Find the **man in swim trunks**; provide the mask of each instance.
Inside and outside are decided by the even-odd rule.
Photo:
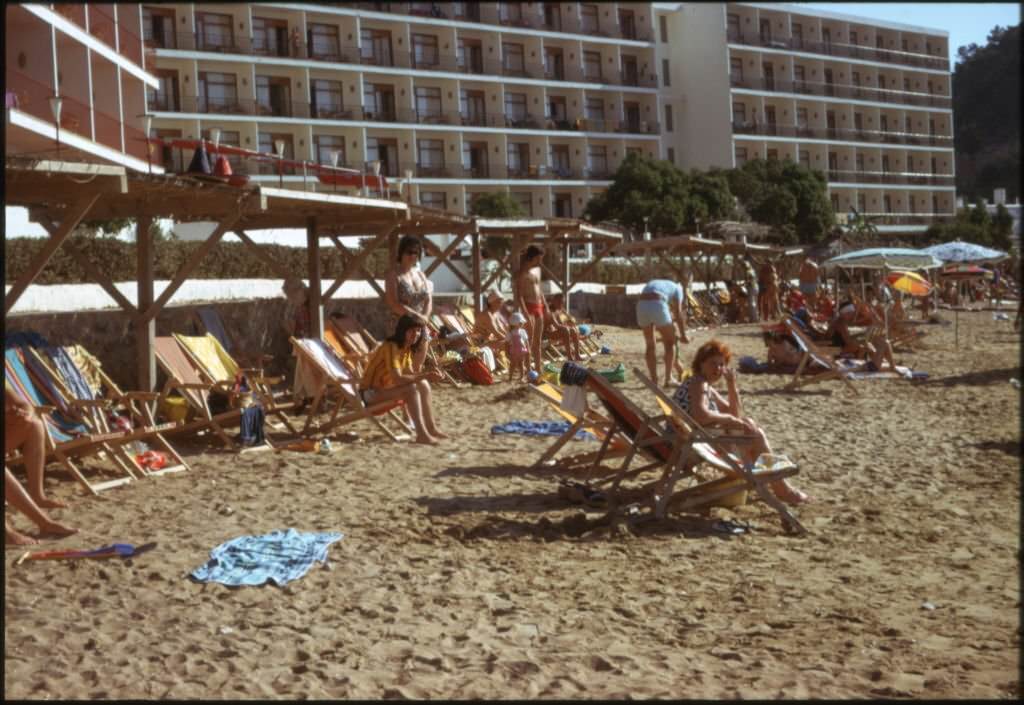
[[[804,294],[808,310],[814,312],[817,307],[817,293],[819,273],[819,268],[817,264],[808,257],[804,260],[799,273],[799,285],[800,291]]]
[[[521,256],[519,273],[516,278],[515,293],[516,304],[527,319],[527,330],[530,337],[531,361],[538,375],[543,373],[542,343],[545,315],[545,303],[541,288],[542,276],[541,265],[544,253],[542,248],[531,244]]]
[[[676,360],[676,339],[673,318],[679,333],[679,340],[684,343],[689,342],[686,332],[686,314],[684,294],[682,286],[674,281],[657,279],[647,283],[639,296],[636,309],[638,325],[640,325],[645,339],[645,357],[651,380],[657,380],[655,340],[655,328],[660,335],[664,351],[665,372],[663,385],[668,386],[672,383],[672,373]]]

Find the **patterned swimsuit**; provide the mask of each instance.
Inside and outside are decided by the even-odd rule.
[[[398,303],[411,309],[421,314],[425,314],[427,309],[427,304],[430,297],[429,290],[427,286],[420,290],[414,290],[408,282],[399,276],[397,277],[396,298]],[[397,324],[399,316],[391,312],[391,326],[393,330]]]
[[[700,375],[693,375],[685,380],[677,389],[672,397],[686,413],[692,415],[690,395],[690,385],[698,380],[704,380]],[[718,412],[717,404],[711,395],[711,386],[705,383],[704,394],[706,405],[709,410],[713,412]]]

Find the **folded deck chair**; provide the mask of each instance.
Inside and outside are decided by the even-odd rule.
[[[557,414],[570,422],[570,428],[564,433],[548,448],[534,464],[533,468],[547,466],[565,470],[584,469],[594,473],[600,465],[601,461],[607,458],[621,457],[626,454],[631,443],[624,435],[616,434],[614,422],[596,410],[588,408],[583,416],[578,417],[569,411],[562,408],[563,395],[561,389],[547,382],[526,387],[545,400]],[[560,450],[575,437],[580,430],[589,432],[602,442],[599,450],[555,458]]]
[[[205,332],[214,336],[232,357],[250,367],[261,371],[273,359],[272,355],[257,353],[251,354],[245,351],[239,341],[226,327],[217,309],[207,306],[201,306],[194,311],[198,330],[201,334]]]
[[[366,406],[358,392],[359,380],[352,367],[335,354],[334,350],[322,340],[311,338],[298,338],[290,337],[290,341],[299,357],[299,364],[309,364],[323,382],[308,410],[307,419],[302,431],[303,435],[325,435],[329,430],[363,419],[371,420],[394,441],[409,440],[412,429],[394,411],[404,404],[396,399]],[[322,404],[332,397],[335,402],[334,411],[325,423],[317,423],[316,418]],[[396,434],[384,424],[381,416],[389,416],[402,430]]]
[[[852,370],[841,367],[835,357],[820,349],[801,328],[790,318],[785,318],[784,324],[788,331],[796,341],[801,353],[801,358],[793,378],[785,385],[784,389],[796,389],[809,383],[838,379],[855,394],[859,394],[850,380],[849,374]],[[825,370],[811,375],[804,374],[812,360]]]
[[[98,494],[102,491],[127,484],[137,479],[133,471],[134,464],[128,457],[123,445],[136,439],[122,432],[112,433],[95,433],[82,421],[73,419],[58,409],[57,405],[67,407],[66,401],[60,398],[55,389],[49,389],[48,396],[40,388],[26,366],[25,356],[29,351],[16,347],[5,348],[5,386],[11,389],[19,398],[33,407],[43,420],[46,434],[46,459],[54,458],[77,479],[90,494]],[[90,456],[110,459],[117,468],[121,477],[99,482],[90,482],[71,459]],[[16,465],[24,460],[21,453],[5,455],[5,461]]]
[[[283,410],[293,408],[294,402],[279,402],[274,397],[271,386],[282,381],[281,377],[265,377],[259,369],[241,367],[227,352],[216,338],[209,334],[202,336],[188,336],[172,334],[200,371],[200,376],[210,382],[228,385],[232,387],[244,377],[248,383],[254,398],[261,402],[267,415],[275,415],[291,433],[298,433]],[[282,430],[279,425],[276,430]]]
[[[123,392],[104,372],[98,360],[79,345],[60,347],[53,346],[31,349],[39,363],[58,379],[71,402],[80,407],[92,430],[103,433],[111,433],[119,430],[112,427],[107,414],[126,412],[140,442],[155,444],[158,450],[170,456],[172,464],[153,471],[132,456],[136,471],[143,476],[156,476],[190,470],[189,466],[161,433],[173,429],[174,423],[158,425],[147,402],[155,402],[160,395],[150,392]],[[89,369],[88,376],[83,370]]]
[[[168,397],[174,390],[185,399],[198,418],[192,422],[177,426],[172,431],[177,432],[211,430],[228,449],[235,449],[237,445],[226,432],[223,426],[240,424],[242,409],[234,409],[213,414],[209,404],[210,392],[218,392],[226,396],[231,395],[231,384],[212,383],[202,377],[195,363],[185,352],[182,346],[173,337],[157,336],[154,341],[154,350],[156,361],[167,378],[160,398]]]

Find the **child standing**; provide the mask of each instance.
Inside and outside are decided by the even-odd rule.
[[[529,364],[529,337],[525,328],[526,320],[523,314],[517,311],[513,313],[509,320],[509,331],[507,341],[511,365],[508,378],[511,383],[515,377],[524,378]]]

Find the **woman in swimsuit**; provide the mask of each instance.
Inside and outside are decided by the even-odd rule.
[[[746,443],[738,449],[748,464],[754,463],[760,455],[772,452],[764,431],[752,418],[743,415],[734,370],[727,365],[732,355],[725,344],[713,339],[698,348],[692,364],[692,374],[679,386],[674,395],[675,401],[700,425],[757,438],[753,443]],[[809,499],[807,494],[796,489],[783,478],[771,483],[772,492],[782,501],[793,505],[805,502]],[[724,377],[726,379],[728,400],[715,390],[712,386]],[[719,443],[732,445],[727,434],[717,438]]]
[[[397,266],[388,273],[385,284],[385,302],[391,314],[390,325],[394,327],[401,316],[408,315],[422,322],[427,340],[415,352],[413,358],[413,371],[418,373],[422,368],[429,350],[429,319],[432,309],[431,285],[424,273],[418,268],[423,250],[421,242],[415,236],[404,236],[399,243],[397,257]]]

